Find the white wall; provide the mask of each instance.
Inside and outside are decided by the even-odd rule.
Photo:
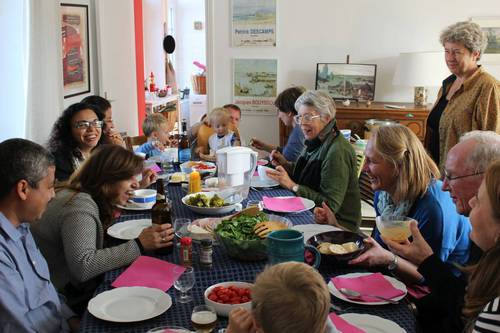
[[[479,16],[500,16],[500,6],[498,0],[477,0],[472,3],[466,0],[428,0],[412,1],[390,0],[352,0],[348,1],[314,0],[306,3],[301,0],[291,0],[277,1],[277,47],[249,47],[231,48],[230,43],[230,9],[231,1],[209,1],[208,18],[210,22],[208,54],[214,58],[209,59],[209,99],[210,107],[227,103],[232,100],[232,58],[278,58],[278,92],[293,84],[314,88],[316,62],[344,62],[348,53],[352,63],[377,63],[376,96],[377,101],[413,102],[413,89],[392,86],[392,80],[398,54],[404,52],[442,50],[438,40],[440,31],[451,23]],[[247,139],[253,135],[274,144],[278,144],[278,117],[242,115],[242,134]],[[431,101],[435,101],[436,89],[431,92]],[[498,67],[489,66],[498,74]]]
[[[144,57],[144,78],[149,78],[150,73],[154,72],[156,87],[162,89],[165,85],[165,53],[162,45],[164,34],[165,13],[162,0],[143,0],[143,17]]]

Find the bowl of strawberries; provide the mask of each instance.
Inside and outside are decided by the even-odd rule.
[[[251,311],[251,289],[253,284],[245,282],[235,282],[224,282],[212,285],[205,290],[204,296],[206,304],[214,307],[218,315],[227,316],[232,309],[238,307],[242,307]]]

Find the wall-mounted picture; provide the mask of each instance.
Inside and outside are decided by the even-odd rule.
[[[88,5],[66,4],[61,4],[60,9],[61,31],[62,53],[62,64],[64,91],[64,98],[67,98],[90,92],[90,77],[89,54]]]
[[[376,64],[354,64],[332,63],[318,63],[316,73],[316,89],[325,90],[335,99],[340,100],[348,99],[355,100],[373,101],[375,94],[376,68]]]
[[[232,45],[236,47],[243,46],[276,46],[276,0],[232,0]]]
[[[277,95],[277,59],[234,59],[233,82],[233,102],[241,108],[242,112],[265,115],[276,115],[276,109],[274,105],[274,101]]]
[[[500,63],[500,17],[478,17],[470,19],[474,22],[480,25],[481,29],[485,32],[487,39],[487,45],[483,55],[481,58],[481,62],[491,62]]]

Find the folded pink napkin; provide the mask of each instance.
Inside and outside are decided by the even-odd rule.
[[[166,291],[167,291],[185,270],[183,267],[156,258],[145,256],[140,256],[121,274],[118,277],[112,284],[113,287],[117,287],[140,286],[160,289]],[[177,270],[173,270],[176,268],[181,268]]]
[[[265,160],[258,160],[257,163],[258,166],[265,165],[266,165],[269,163]]]
[[[350,278],[335,277],[330,279],[337,289],[344,288],[353,290],[363,294],[370,294],[392,299],[405,294],[402,290],[396,288],[388,281],[384,277],[381,273],[376,273]],[[380,302],[381,300],[377,298],[366,296],[360,296],[358,299],[364,302]]]
[[[258,173],[257,169],[256,171],[255,169],[253,176],[259,176]]]
[[[429,294],[430,292],[430,288],[426,286],[416,285],[407,285],[407,290],[409,295],[415,299],[419,299]]]
[[[274,211],[289,212],[294,212],[299,211],[304,209],[305,207],[301,198],[299,197],[285,197],[287,198],[280,197],[276,197],[276,198],[264,196],[263,198],[264,208]]]
[[[155,164],[151,166],[150,169],[155,172],[157,172],[157,173],[162,171],[162,169],[157,165]]]
[[[332,312],[332,313],[329,314],[329,317],[336,329],[341,333],[366,333],[366,332],[351,324],[350,323],[339,316]]]

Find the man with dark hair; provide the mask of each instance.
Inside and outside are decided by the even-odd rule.
[[[69,332],[69,327],[77,329],[78,319],[74,318],[74,314],[60,299],[51,281],[47,264],[37,247],[30,231],[29,225],[41,217],[48,203],[54,196],[55,166],[53,156],[40,145],[24,139],[10,139],[0,143],[0,304],[0,332]]]

